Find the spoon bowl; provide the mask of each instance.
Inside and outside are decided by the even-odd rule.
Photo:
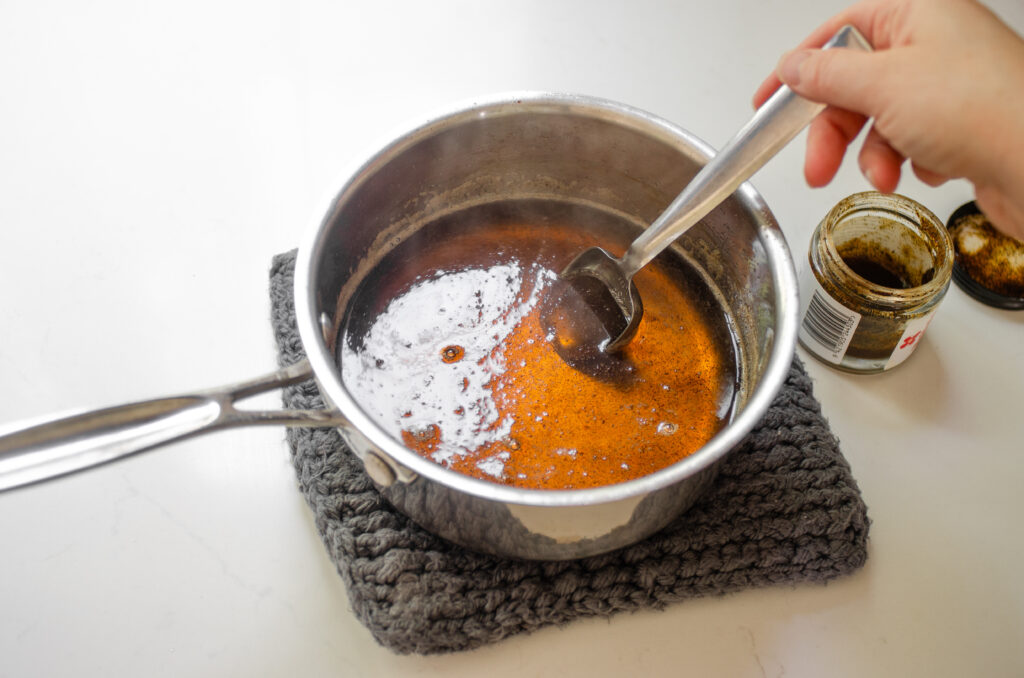
[[[563,346],[596,347],[607,353],[616,352],[633,338],[643,314],[643,304],[638,289],[631,279],[626,277],[618,259],[603,248],[592,247],[579,254],[559,276],[571,289],[557,293],[561,311],[574,307],[571,313],[558,313],[566,319],[562,326],[565,330],[556,333]]]

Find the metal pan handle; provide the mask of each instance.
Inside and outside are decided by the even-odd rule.
[[[195,394],[187,394],[117,406],[76,414],[0,434],[0,492],[65,475],[124,458],[130,455],[191,436],[232,427],[255,425],[280,425],[308,427],[348,426],[348,421],[339,412],[327,410],[296,410],[264,411],[237,409],[234,403],[250,396],[302,382],[312,377],[312,370],[306,359],[268,375],[249,381]]]

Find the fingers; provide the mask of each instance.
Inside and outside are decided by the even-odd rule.
[[[896,150],[872,126],[866,137],[859,155],[859,165],[863,174],[878,191],[890,193],[896,190],[901,174],[901,167],[906,158]],[[923,167],[912,161],[911,166],[916,176],[927,185],[935,187],[947,182],[948,177]]]
[[[850,24],[856,27],[872,45],[877,52],[893,46],[896,37],[895,32],[898,22],[893,20],[901,9],[901,3],[884,0],[864,0],[847,8],[820,25],[801,42],[794,51],[815,50],[823,45],[844,25]],[[776,73],[772,73],[758,87],[753,97],[754,108],[760,107],[782,82]]]
[[[1013,237],[1024,242],[1024,209],[1007,195],[994,186],[975,184],[976,200],[978,206],[996,228],[1006,235]]]
[[[777,73],[781,81],[806,98],[827,103],[832,111],[809,137],[804,176],[811,186],[823,186],[834,177],[847,146],[852,142],[867,118],[879,115],[885,102],[878,93],[885,91],[887,54],[836,49],[827,51],[799,50],[786,54],[780,62]],[[859,165],[866,178],[878,190],[886,193],[895,191],[905,157],[894,149],[873,125],[867,135],[859,155]]]
[[[866,117],[841,109],[829,108],[815,119],[808,130],[805,178],[811,187],[822,187],[833,179],[841,163],[847,148],[854,140],[866,121]],[[891,146],[888,142],[873,126],[868,132],[858,157],[859,167],[866,178],[878,191],[886,193],[894,192],[898,185],[905,157]],[[913,173],[923,182],[934,187],[942,184],[950,178],[912,162]]]
[[[888,44],[889,40],[887,36],[875,35],[874,25],[877,23],[874,18],[879,9],[885,9],[884,5],[880,8],[876,6],[878,2],[871,1],[860,3],[831,18],[816,29],[791,52],[815,51],[823,45],[842,27],[847,24],[854,24],[876,49],[882,47],[878,42]],[[752,99],[755,108],[759,108],[782,83],[776,70],[767,77],[758,87]]]
[[[805,164],[805,178],[811,187],[821,187],[830,182],[837,172],[848,146],[857,136],[866,121],[864,116],[842,109],[828,108],[813,120],[808,130]]]
[[[884,100],[880,98],[888,72],[887,67],[888,57],[887,53],[866,53],[848,49],[816,50],[797,49],[782,56],[775,73],[781,81],[806,98],[853,111],[870,117],[878,113]]]
[[[912,161],[911,166],[916,176],[924,183],[933,187],[937,187],[950,179],[944,175],[927,169]]]
[[[898,0],[862,0],[827,21],[807,37],[798,48],[783,55],[774,73],[764,80],[754,93],[753,102],[756,107],[762,105],[782,83],[803,97],[830,105],[825,112],[813,121],[808,131],[805,176],[810,186],[824,186],[835,176],[847,148],[857,136],[868,118],[881,116],[890,91],[903,85],[893,80],[892,74],[901,71],[889,48],[901,44],[900,27],[906,17],[907,4]],[[859,154],[860,169],[878,191],[893,192],[898,184],[904,157],[872,125]],[[867,53],[850,49],[817,49],[846,24],[853,24],[877,50]],[[925,183],[936,186],[947,178],[926,168],[915,166],[914,170]]]
[[[754,109],[760,108],[782,83],[774,72],[772,75],[765,79],[757,89],[752,99]]]
[[[890,18],[895,8],[896,3],[874,0],[865,0],[849,7],[820,25],[800,43],[794,51],[807,50],[815,50],[823,45],[842,27],[847,24],[852,24],[863,34],[877,51],[890,47],[893,41]],[[753,97],[754,108],[759,108],[783,82],[774,71],[759,85]]]
[[[859,155],[859,165],[862,172],[871,184],[879,191],[885,193],[894,192],[899,182],[904,156],[894,149],[872,126],[867,135]]]

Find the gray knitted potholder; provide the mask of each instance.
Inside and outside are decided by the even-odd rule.
[[[380,644],[398,653],[438,653],[469,649],[516,634],[589,616],[608,616],[621,611],[656,608],[689,598],[766,585],[826,581],[856,570],[865,563],[869,521],[859,490],[812,393],[811,382],[799,360],[794,358],[787,380],[763,420],[723,462],[715,482],[699,502],[662,531],[637,544],[607,554],[566,562],[539,562],[504,559],[468,551],[418,527],[381,497],[334,429],[289,429],[288,438],[300,487],[312,509],[317,529],[344,583],[354,613]],[[272,318],[282,364],[290,364],[304,356],[295,326],[292,287],[295,252],[275,256],[271,271]],[[324,407],[312,381],[285,390],[285,406],[298,408]]]

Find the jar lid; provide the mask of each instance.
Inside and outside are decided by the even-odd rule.
[[[1018,310],[1024,309],[1024,243],[1001,233],[995,229],[973,201],[958,207],[949,218],[947,226],[953,241],[955,256],[952,278],[961,289],[976,300],[999,309]]]

